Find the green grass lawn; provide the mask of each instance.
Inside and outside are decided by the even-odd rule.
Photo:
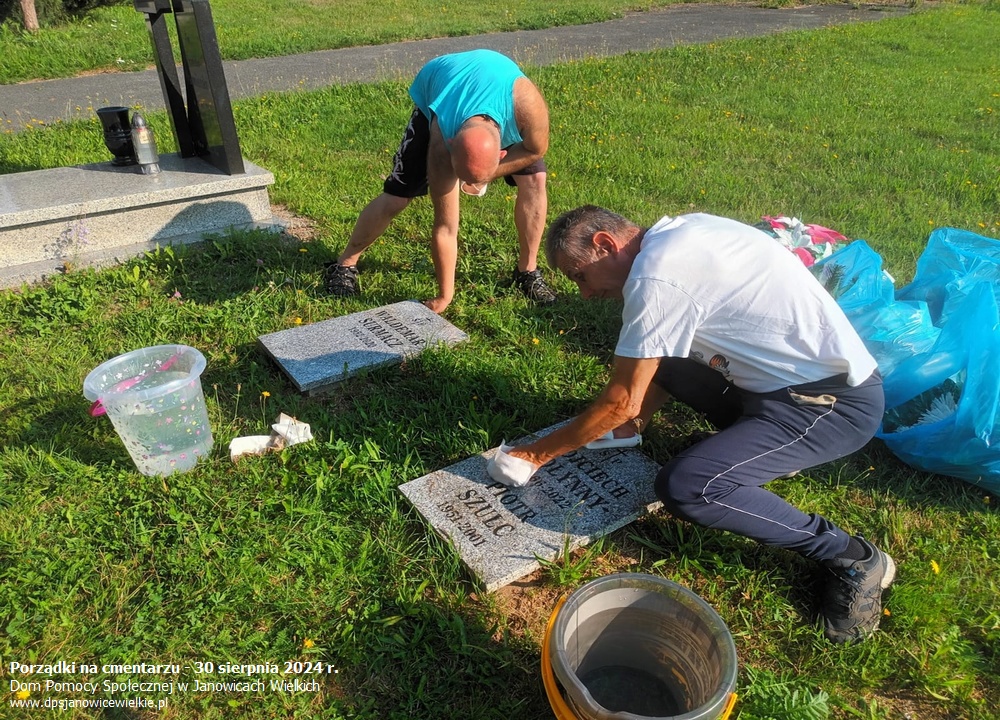
[[[435,292],[428,247],[429,202],[416,202],[362,260],[364,295],[347,301],[326,297],[317,289],[322,266],[338,254],[360,209],[378,190],[410,108],[403,83],[382,83],[238,101],[234,109],[245,156],[276,175],[271,199],[312,220],[317,233],[309,243],[262,233],[233,233],[198,246],[159,250],[116,269],[74,271],[41,285],[0,293],[0,652],[4,665],[1,716],[28,717],[10,707],[9,662],[245,664],[319,659],[336,667],[315,693],[174,692],[163,711],[56,711],[54,717],[468,719],[551,718],[538,673],[542,626],[557,597],[591,577],[619,570],[658,574],[692,588],[717,609],[735,636],[740,665],[736,718],[992,719],[1000,715],[1000,498],[959,481],[902,465],[876,441],[854,456],[773,484],[784,497],[870,538],[897,558],[899,570],[878,635],[858,646],[830,646],[813,620],[819,579],[800,558],[656,513],[607,537],[599,548],[553,564],[529,587],[484,593],[396,490],[398,485],[575,414],[605,383],[620,312],[614,304],[582,301],[563,277],[559,305],[539,310],[501,286],[516,258],[511,194],[498,184],[482,199],[464,199],[457,297],[445,316],[471,335],[470,342],[351,380],[326,397],[303,398],[255,346],[261,334]],[[588,201],[646,222],[693,209],[755,222],[763,215],[789,214],[866,240],[884,259],[898,286],[909,280],[930,230],[948,225],[1000,237],[1000,13],[995,4],[939,6],[880,22],[529,69],[551,106],[550,216]],[[216,444],[212,457],[187,474],[155,479],[138,474],[107,418],[91,418],[81,389],[88,370],[121,352],[166,341],[193,345],[209,360],[202,380]],[[0,173],[107,160],[96,119],[0,135]],[[272,455],[230,463],[227,444],[235,436],[263,433],[280,410],[311,423],[317,439]],[[653,422],[643,449],[661,463],[700,421],[676,406]],[[129,680],[96,672],[88,681]],[[165,128],[166,115],[151,113],[150,123]]]

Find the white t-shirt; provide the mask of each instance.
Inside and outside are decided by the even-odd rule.
[[[717,370],[736,386],[752,392],[766,392],[848,373],[848,384],[855,386],[869,377],[878,365],[836,302],[798,258],[762,231],[734,220],[702,214],[663,218],[647,231],[624,287],[623,323],[615,355],[634,358],[691,357]]]

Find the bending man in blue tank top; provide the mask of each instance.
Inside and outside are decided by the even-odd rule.
[[[416,106],[410,118],[381,194],[364,208],[338,261],[326,267],[324,283],[328,293],[345,296],[358,294],[358,262],[363,252],[386,231],[392,221],[414,198],[430,193],[434,211],[431,246],[439,294],[423,303],[439,314],[453,301],[457,259],[460,191],[470,195],[484,195],[489,182],[501,178],[517,190],[514,213],[519,245],[519,259],[511,281],[531,300],[545,305],[556,300],[536,265],[547,210],[545,153],[548,149],[549,123],[547,107],[538,89],[508,57],[492,51],[478,50],[435,57],[420,70],[408,91]]]

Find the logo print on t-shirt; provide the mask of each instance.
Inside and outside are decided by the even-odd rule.
[[[710,360],[708,364],[711,368],[720,372],[723,376],[728,378],[730,376],[729,367],[729,362],[726,357],[720,354],[715,354]]]

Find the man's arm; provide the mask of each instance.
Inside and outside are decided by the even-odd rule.
[[[533,443],[515,448],[508,453],[538,466],[586,444],[640,415],[653,378],[659,365],[659,358],[638,359],[616,356],[610,381],[593,403],[569,423]]]
[[[454,295],[458,245],[459,203],[458,179],[454,171],[450,155],[435,117],[431,122],[427,164],[428,185],[434,211],[434,217],[431,235],[431,251],[439,292],[437,297],[424,301],[425,305],[437,313],[442,312],[450,303]]]
[[[496,178],[509,175],[530,165],[545,155],[549,142],[549,116],[546,104],[539,90],[527,77],[520,77],[515,81],[514,92],[514,102],[515,120],[522,137],[521,142],[507,148],[507,154],[500,160]]]

